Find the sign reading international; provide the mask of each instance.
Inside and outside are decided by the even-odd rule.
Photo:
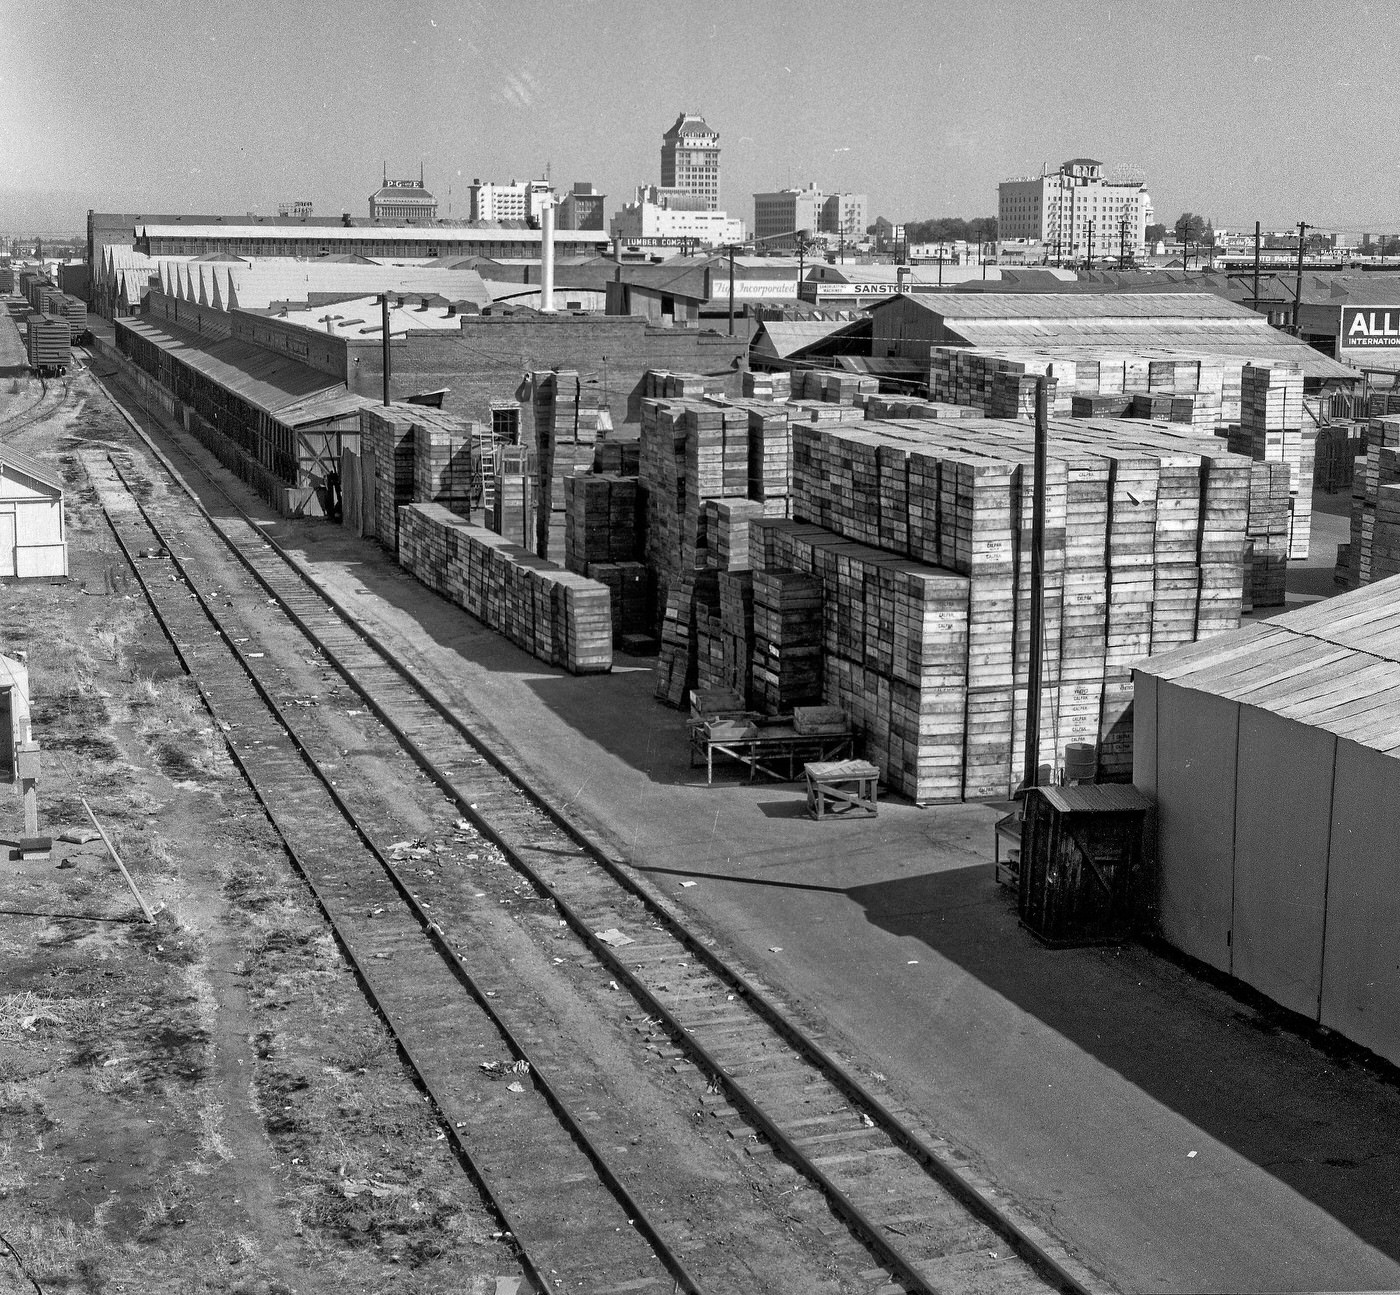
[[[1342,308],[1340,347],[1347,349],[1400,348],[1400,306],[1368,306],[1364,307],[1346,307]]]

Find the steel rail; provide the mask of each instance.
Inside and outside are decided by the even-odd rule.
[[[681,1260],[652,1225],[643,1208],[612,1169],[599,1148],[550,1083],[547,1072],[532,1056],[529,1046],[514,1032],[451,948],[440,925],[427,913],[403,876],[385,856],[295,728],[283,721],[277,703],[180,559],[170,537],[162,530],[114,461],[112,467],[144,521],[275,722],[288,737],[313,777],[366,849],[372,855],[438,955],[504,1039],[514,1056],[529,1063],[531,1076],[559,1120],[590,1161],[605,1186],[616,1197],[680,1291],[700,1295],[700,1288]],[[524,1248],[529,1231],[522,1233],[500,1191],[476,1163],[444,1112],[444,1104],[400,1037],[393,1015],[371,989],[363,966],[316,883],[316,879],[278,823],[255,775],[233,742],[225,743],[280,837],[352,965],[363,988],[399,1044],[425,1093],[429,1094],[473,1178],[485,1192],[526,1259],[532,1277],[547,1295],[556,1289]],[[213,717],[220,718],[142,574],[134,552],[104,507],[119,544],[142,585],[153,612]]]
[[[849,1067],[801,1029],[753,979],[690,932],[670,902],[620,861],[574,816],[556,806],[517,762],[482,739],[370,631],[331,598],[182,446],[187,461],[221,494],[258,541],[278,556],[277,567],[346,626],[495,769],[527,794],[545,815],[620,886],[666,924],[666,933],[718,978],[737,991],[758,1016],[857,1107],[870,1114],[880,1129],[976,1218],[1013,1247],[1051,1286],[1074,1295],[1098,1295],[1105,1288],[1054,1252],[1061,1248],[1036,1227],[1009,1216],[988,1190],[967,1179],[937,1140],[907,1126]],[[452,778],[376,698],[307,621],[219,519],[211,515],[196,492],[147,433],[114,401],[126,420],[223,541],[408,750],[420,767],[559,909],[582,940],[672,1032],[726,1091],[735,1105],[821,1189],[834,1208],[900,1278],[915,1290],[933,1290],[916,1266],[917,1260],[879,1234],[879,1221],[871,1218],[758,1106],[686,1024],[638,978],[615,950],[599,941],[586,917],[545,877],[520,857],[519,850],[473,811]]]

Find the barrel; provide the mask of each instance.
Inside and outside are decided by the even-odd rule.
[[[1065,746],[1064,775],[1066,783],[1085,782],[1092,782],[1095,776],[1097,763],[1097,747],[1091,743],[1070,743]]]

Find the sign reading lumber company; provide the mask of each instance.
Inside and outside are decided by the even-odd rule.
[[[1371,306],[1367,307],[1343,307],[1341,315],[1341,331],[1340,346],[1348,349],[1373,348],[1400,348],[1400,306]]]

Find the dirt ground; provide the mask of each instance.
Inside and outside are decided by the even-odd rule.
[[[36,739],[42,744],[41,832],[90,827],[81,796],[107,829],[158,921],[149,926],[101,842],[56,842],[48,860],[20,862],[10,847],[23,831],[20,798],[0,794],[0,1292],[439,1292],[514,1295],[521,1270],[495,1216],[485,1207],[232,762],[210,718],[138,594],[73,451],[80,445],[127,439],[119,419],[80,375],[56,415],[15,435],[13,444],[58,468],[66,479],[70,580],[0,583],[0,653],[28,656]],[[34,402],[33,386],[23,377],[0,385],[0,420]]]

